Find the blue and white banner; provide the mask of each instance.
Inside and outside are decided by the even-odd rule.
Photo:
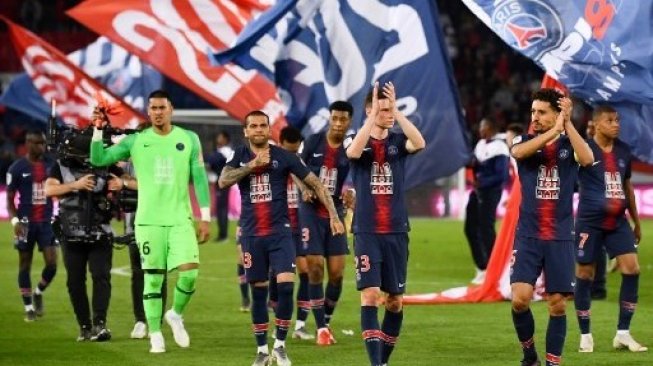
[[[426,150],[409,159],[406,179],[409,187],[451,174],[466,163],[469,157],[469,148],[464,133],[464,123],[454,81],[438,21],[438,14],[433,1],[415,0],[297,0],[279,2],[245,28],[232,48],[214,56],[219,63],[234,62],[246,69],[258,70],[275,82],[281,97],[288,109],[286,117],[289,123],[309,134],[323,129],[328,123],[328,105],[335,100],[349,100],[354,106],[354,128],[359,127],[364,119],[364,99],[374,81],[395,83],[399,107],[417,126],[427,141]]]
[[[622,122],[620,137],[631,146],[634,154],[640,159],[653,164],[653,66],[653,0],[463,0],[473,13],[505,41],[509,45],[534,61],[552,77],[564,84],[572,94],[583,99],[592,105],[603,103],[612,105],[619,111]]]
[[[150,92],[160,88],[163,81],[162,75],[122,48],[112,43],[106,37],[100,37],[85,48],[70,53],[67,57],[74,64],[78,66],[87,74],[103,85],[115,95],[120,97],[136,110],[145,114],[146,105],[145,100]],[[50,114],[50,107],[35,87],[30,77],[26,74],[22,73],[12,80],[0,98],[0,104],[22,112],[38,120],[47,121]]]

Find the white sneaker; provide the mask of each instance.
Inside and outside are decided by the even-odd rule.
[[[582,353],[592,353],[594,344],[593,343],[593,338],[591,333],[587,333],[589,334],[581,334],[579,349],[578,351]]]
[[[143,339],[147,337],[147,327],[145,323],[140,321],[137,321],[134,325],[134,327],[130,335],[131,339]]]
[[[150,333],[149,337],[150,339],[151,348],[150,349],[150,353],[164,353],[165,351],[165,342],[162,334],[159,330],[159,332]]]
[[[175,341],[180,347],[185,348],[189,347],[190,343],[189,335],[188,334],[184,327],[182,315],[177,314],[172,308],[165,313],[165,319],[167,323],[172,329],[173,335]]]
[[[645,352],[649,349],[647,347],[643,346],[633,339],[629,332],[625,334],[618,334],[614,337],[613,342],[613,347],[616,349],[623,349],[627,348],[632,352]]]
[[[268,366],[270,363],[270,359],[269,354],[261,352],[258,352],[255,360],[252,365],[253,366]]]
[[[310,340],[315,339],[315,336],[307,331],[305,327],[301,327],[301,328],[293,330],[292,337],[294,339],[306,340]]]
[[[272,354],[270,360],[270,366],[275,361],[277,366],[290,366],[293,364],[292,363],[288,357],[284,346],[280,346],[280,347],[273,348]]]
[[[480,285],[484,283],[485,282],[486,272],[485,270],[481,270],[477,269],[476,272],[476,276],[472,279],[470,283],[476,285]]]

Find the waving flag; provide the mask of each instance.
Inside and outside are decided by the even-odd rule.
[[[84,48],[71,53],[67,56],[70,61],[113,93],[121,98],[139,112],[145,113],[145,99],[150,92],[160,88],[163,80],[161,74],[143,63],[136,57],[128,53],[123,48],[111,43],[106,37],[99,37],[96,41]],[[9,107],[20,111],[38,120],[46,121],[50,115],[49,104],[39,93],[28,75],[24,73],[14,78],[0,98],[0,103]]]
[[[61,119],[68,125],[80,128],[87,127],[95,101],[94,96],[98,93],[111,102],[115,102],[118,98],[114,96],[102,86],[67,59],[65,55],[49,44],[27,30],[0,16],[8,26],[11,39],[17,54],[21,59],[24,68],[45,100],[57,100],[57,112]],[[112,124],[118,127],[135,126],[145,117],[128,106],[122,114],[112,118]]]
[[[408,159],[407,179],[410,188],[429,180],[453,173],[468,160],[469,150],[463,131],[463,121],[456,89],[438,22],[438,13],[431,1],[415,0],[392,1],[361,0],[301,0],[279,2],[260,17],[248,25],[232,48],[215,55],[216,61],[222,63],[233,61],[247,70],[257,70],[275,82],[288,110],[286,117],[291,124],[309,134],[324,128],[328,122],[328,105],[335,100],[349,100],[355,107],[354,122],[360,125],[364,118],[363,101],[373,81],[392,81],[396,87],[399,106],[421,131],[427,142],[427,150]]]
[[[219,67],[211,64],[208,55],[214,50],[223,48],[234,40],[243,27],[254,15],[267,7],[262,1],[203,0],[191,1],[154,0],[147,1],[138,0],[87,0],[66,13],[94,31],[107,37],[161,72],[234,117],[241,120],[252,110],[259,109],[266,111],[274,122],[281,122],[275,125],[276,131],[285,125],[283,106],[277,96],[274,85],[256,72],[248,72],[234,65]]]
[[[631,146],[633,152],[639,159],[653,164],[653,43],[653,0],[626,1],[618,0],[463,0],[473,13],[509,45],[534,61],[552,77],[568,87],[572,94],[582,98],[590,104],[605,103],[614,106],[618,111],[622,121],[620,137]]]

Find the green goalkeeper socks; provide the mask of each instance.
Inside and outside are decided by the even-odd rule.
[[[195,284],[198,274],[198,269],[190,269],[192,270],[181,271],[179,272],[174,294],[173,308],[176,313],[181,315],[189,302],[191,297],[195,290]]]
[[[164,278],[164,274],[154,274],[145,272],[144,277],[144,288],[143,299],[144,309],[149,330],[150,333],[159,332],[160,330],[162,315],[162,300],[161,289]]]

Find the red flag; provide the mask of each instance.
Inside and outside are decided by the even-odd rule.
[[[136,0],[87,0],[66,13],[94,31],[107,37],[151,65],[164,74],[239,120],[243,121],[246,114],[253,110],[264,110],[275,124],[273,128],[276,132],[286,124],[284,116],[285,108],[276,94],[276,86],[257,72],[243,70],[235,65],[219,66],[212,65],[209,55],[233,42],[238,34],[255,13],[266,8],[260,1],[252,0],[237,2],[228,0],[180,1],[159,2]]]
[[[69,61],[63,53],[34,34],[0,15],[0,19],[6,22],[14,48],[21,61],[23,66],[37,89],[46,101],[57,100],[57,113],[66,124],[78,128],[83,128],[89,125],[92,110],[95,105],[95,95],[99,93],[111,104],[121,100]],[[124,103],[124,112],[111,118],[112,124],[116,127],[134,127],[146,117],[132,109],[128,104]]]
[[[569,96],[569,91],[564,84],[561,83],[556,79],[552,77],[547,74],[544,75],[541,85],[541,88],[551,88],[556,90],[562,94],[566,96]]]

